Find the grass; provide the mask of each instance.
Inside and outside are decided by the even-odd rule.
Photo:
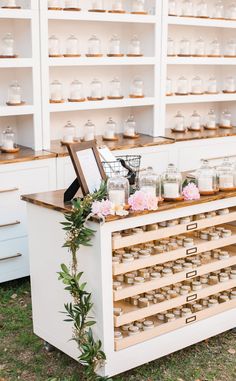
[[[86,381],[82,367],[63,353],[56,351],[49,353],[44,350],[42,341],[32,333],[32,326],[30,292],[29,279],[25,279],[0,285],[0,381]],[[114,378],[114,381],[232,381],[236,381],[236,335],[232,330],[223,334],[176,353],[150,363]]]

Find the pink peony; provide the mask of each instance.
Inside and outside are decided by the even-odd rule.
[[[196,200],[200,199],[200,195],[198,187],[193,183],[189,183],[188,185],[183,188],[183,192],[182,193],[184,197],[184,200]]]
[[[147,193],[146,196],[146,209],[149,210],[156,210],[158,205],[158,198],[152,195]]]
[[[92,207],[92,214],[94,215],[103,216],[107,216],[114,213],[113,212],[112,209],[113,209],[113,205],[111,201],[107,200],[103,200],[101,201],[97,201],[93,202]]]
[[[157,209],[158,199],[152,195],[141,191],[136,191],[134,194],[129,197],[128,203],[133,211],[156,210],[154,209]]]

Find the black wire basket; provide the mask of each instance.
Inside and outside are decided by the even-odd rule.
[[[108,178],[112,177],[117,171],[122,176],[126,177],[129,181],[130,185],[134,190],[137,189],[138,185],[139,176],[141,161],[141,156],[139,155],[125,155],[121,156],[118,156],[116,161],[108,162],[102,162],[104,170]]]

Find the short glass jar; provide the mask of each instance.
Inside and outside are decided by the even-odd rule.
[[[172,80],[168,77],[167,76],[166,83],[166,95],[169,96],[173,95],[173,87]]]
[[[63,9],[61,4],[61,0],[48,0],[48,9],[51,10],[61,10]]]
[[[95,34],[91,36],[88,41],[88,52],[87,56],[92,57],[101,56],[101,42],[99,38],[98,38]]]
[[[123,98],[121,84],[120,80],[116,77],[114,79],[110,81],[109,86],[109,92],[108,99],[121,99]]]
[[[222,0],[217,0],[212,8],[212,15],[211,17],[215,19],[224,19],[224,5]]]
[[[207,18],[209,17],[208,10],[208,5],[206,0],[202,0],[198,2],[196,9],[196,16],[202,18]]]
[[[219,167],[217,167],[217,173],[219,181],[219,189],[223,191],[226,191],[235,189],[236,185],[235,181],[236,179],[235,173],[234,170],[234,166],[233,164],[228,157],[224,157],[223,161]]]
[[[132,39],[130,40],[129,47],[129,51],[127,55],[133,57],[131,56],[135,57],[142,56],[141,47],[141,42],[137,36],[138,35],[134,35]]]
[[[134,117],[135,116],[131,114],[125,121],[124,126],[124,137],[133,138],[135,138],[137,135],[136,126],[136,122]]]
[[[107,141],[112,141],[117,140],[117,136],[116,133],[117,129],[117,125],[115,121],[111,118],[113,117],[109,117],[109,118],[105,125],[105,131],[104,129],[103,139]]]
[[[188,38],[184,38],[180,41],[179,48],[179,54],[177,55],[181,56],[185,56],[184,57],[192,55],[191,54],[191,45],[190,40],[186,39]]]
[[[76,36],[72,34],[71,34],[66,41],[66,52],[65,56],[70,57],[76,57],[80,56],[79,51],[79,42]]]
[[[22,90],[20,84],[19,85],[18,81],[13,81],[9,87],[8,92],[8,97],[7,104],[12,106],[15,105],[20,105],[23,103],[22,100]]]
[[[83,140],[86,141],[91,141],[95,139],[95,135],[96,127],[94,123],[90,120],[88,120],[84,126],[84,133]]]
[[[72,10],[79,11],[80,9],[80,0],[64,0],[65,2],[65,4],[64,9],[67,10]]]
[[[136,14],[146,14],[147,12],[145,8],[146,2],[146,0],[132,0],[132,9],[131,13]]]
[[[219,190],[216,170],[210,166],[208,160],[202,160],[202,164],[200,168],[196,173],[197,186],[198,186],[200,194],[203,195],[209,195],[214,194]]]
[[[12,34],[10,33],[8,33],[4,35],[2,39],[2,44],[1,55],[4,57],[14,57],[15,53],[14,51],[14,47],[15,41]]]
[[[91,83],[90,84],[90,97],[89,95],[88,100],[94,101],[98,100],[102,100],[104,99],[103,92],[103,85],[101,81],[97,79],[93,79]]]
[[[205,127],[210,130],[215,130],[217,128],[217,124],[216,120],[217,118],[214,110],[212,109],[211,109],[208,114],[207,117],[206,125]]]
[[[119,37],[117,36],[119,35],[113,34],[109,42],[109,51],[108,56],[121,56],[121,42]]]
[[[112,12],[117,13],[125,13],[125,11],[123,7],[123,0],[112,0]]]
[[[177,88],[176,95],[188,95],[189,93],[189,86],[188,79],[183,76],[182,76],[178,78],[177,84]]]
[[[177,16],[177,7],[176,0],[169,0],[168,5],[168,15],[171,16]]]
[[[234,77],[230,76],[228,77],[224,80],[224,88],[223,92],[228,93],[235,93],[236,91],[236,82]]]
[[[80,102],[85,101],[84,92],[84,87],[83,83],[78,80],[75,80],[71,83],[70,88],[70,98],[67,100],[70,102]]]
[[[13,130],[9,125],[3,132],[2,135],[2,141],[1,150],[8,151],[14,150],[15,146],[15,134]]]
[[[165,171],[161,177],[161,181],[162,197],[166,200],[175,200],[182,199],[182,176],[180,172],[177,169],[174,164],[169,164],[166,171]]]
[[[159,197],[160,195],[160,179],[158,175],[154,172],[152,167],[148,167],[140,177],[139,184],[139,190],[143,192],[151,195],[155,197]]]
[[[236,20],[236,2],[233,2],[227,6],[226,11],[226,17],[227,19]]]
[[[221,113],[220,126],[222,128],[232,128],[232,115],[230,111],[226,110],[225,110]]]
[[[61,55],[60,46],[60,42],[59,38],[54,35],[53,35],[49,37],[48,44],[48,51],[49,57],[60,57]]]
[[[144,83],[142,79],[140,78],[135,78],[132,83],[131,86],[130,98],[143,98],[144,96]]]
[[[197,39],[194,46],[194,56],[199,57],[204,57],[206,52],[205,51],[205,42],[201,37]]]
[[[218,92],[218,88],[217,79],[214,77],[210,77],[207,82],[207,88],[206,93],[209,94],[217,94]]]
[[[104,0],[92,0],[91,8],[89,10],[90,12],[94,11],[92,12],[105,12],[104,5]]]
[[[182,113],[180,112],[182,111],[178,111],[174,118],[174,128],[171,130],[178,132],[185,132],[186,129],[185,124],[185,119]]]
[[[208,55],[210,57],[220,57],[221,55],[221,47],[219,41],[216,39],[215,39],[209,44],[209,48]]]
[[[170,56],[175,56],[176,54],[175,42],[172,38],[168,37],[167,48],[167,55]]]
[[[108,179],[107,185],[108,197],[111,202],[116,206],[114,207],[125,206],[128,202],[130,188],[128,180],[125,177],[121,176],[120,172],[116,172],[113,176]]]
[[[226,44],[225,48],[225,52],[224,56],[227,57],[235,57],[236,55],[236,41],[234,40],[229,40]]]
[[[204,93],[203,88],[203,83],[202,79],[198,76],[197,76],[193,78],[191,84],[191,94],[196,95],[202,95]]]
[[[16,1],[17,0],[5,0],[4,4],[4,8],[8,8],[13,9],[11,8],[15,9],[13,8],[18,8]]]
[[[201,129],[201,117],[198,113],[197,111],[194,111],[192,115],[191,114],[190,123],[190,130],[195,131],[200,131]]]
[[[54,80],[50,85],[50,102],[53,103],[59,103],[63,102],[63,86],[61,82],[57,80]]]
[[[193,2],[190,0],[184,0],[182,3],[182,9],[181,16],[189,17],[193,17],[194,15]]]
[[[72,123],[71,121],[68,121],[64,127],[63,130],[63,136],[62,143],[73,143],[75,139],[76,135],[76,128]]]

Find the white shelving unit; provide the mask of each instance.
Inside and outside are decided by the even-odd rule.
[[[39,64],[40,60],[39,37],[39,13],[38,0],[18,0],[18,4],[22,9],[4,9],[0,8],[0,39],[7,33],[11,32],[15,40],[15,47],[18,57],[13,59],[0,59],[0,133],[5,129],[7,125],[11,125],[15,131],[18,144],[38,150],[42,148],[41,112],[40,91],[40,68]],[[22,87],[22,95],[26,105],[20,106],[6,106],[8,88],[13,80],[17,80]],[[1,0],[0,7],[4,5],[5,1]]]

